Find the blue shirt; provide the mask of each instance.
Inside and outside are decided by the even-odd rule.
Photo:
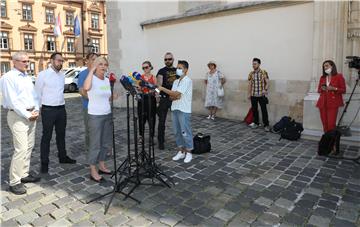
[[[84,82],[87,77],[87,76],[89,72],[89,71],[90,70],[87,69],[83,70],[83,71],[79,73],[78,80],[78,88],[81,89],[83,88]],[[81,96],[82,104],[83,104],[83,108],[86,109],[88,108],[88,104],[89,102],[88,98]]]

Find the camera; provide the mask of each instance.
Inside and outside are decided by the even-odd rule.
[[[350,59],[349,63],[348,61],[349,67],[349,68],[353,68],[359,70],[360,70],[360,57],[356,56],[347,56],[346,59]]]

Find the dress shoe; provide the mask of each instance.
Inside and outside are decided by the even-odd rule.
[[[159,143],[158,148],[159,146],[159,150],[164,150],[164,144],[163,143]]]
[[[21,182],[24,183],[32,183],[40,181],[41,178],[39,177],[32,176],[30,173],[28,176],[21,179]]]
[[[101,183],[106,181],[102,176],[101,178],[97,180],[92,176],[90,174],[90,180],[94,181],[98,183]]]
[[[71,164],[75,164],[76,162],[76,160],[69,158],[71,157],[65,156],[64,158],[60,158],[59,161],[60,163],[65,164],[63,163]]]
[[[113,171],[107,172],[103,171],[99,169],[98,172],[100,174],[112,175],[113,173]]]
[[[17,195],[21,195],[26,193],[26,188],[25,190],[24,184],[20,183],[18,184],[17,184],[13,186],[9,186],[9,188],[10,192],[11,192]]]
[[[45,173],[48,173],[49,167],[48,169],[48,164],[41,164],[41,171],[40,169],[41,173],[47,174]]]

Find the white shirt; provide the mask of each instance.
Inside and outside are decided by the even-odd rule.
[[[172,91],[177,91],[181,93],[181,96],[179,100],[176,100],[172,101],[171,111],[177,110],[179,110],[185,113],[191,113],[192,105],[192,87],[193,89],[192,80],[188,77],[190,76],[185,76],[182,80],[178,79],[174,81],[172,88]]]
[[[49,67],[49,68],[45,70],[40,72],[37,79],[36,78],[35,86],[36,92],[37,92],[40,99],[40,104],[50,106],[57,106],[64,105],[65,103],[64,94],[64,90],[65,78],[64,73],[60,72],[56,72],[52,67]]]
[[[98,77],[94,75],[92,81],[91,89],[87,92],[88,97],[89,101],[88,106],[88,114],[95,115],[106,115],[110,113],[111,113],[111,108],[109,98],[110,100],[111,94],[111,89],[109,79],[105,77],[104,80],[99,79]]]
[[[35,108],[37,112],[39,109],[39,101],[32,82],[30,77],[25,73],[23,73],[18,70],[14,68],[2,76],[0,80],[0,87],[2,94],[3,99],[2,104],[4,108],[11,109],[15,111],[18,115],[23,117],[27,119],[32,116],[31,112],[26,110],[27,109]]]

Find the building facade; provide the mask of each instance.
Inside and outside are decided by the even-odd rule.
[[[357,70],[347,68],[345,57],[351,55],[360,56],[360,1],[354,1],[245,1],[190,1],[144,2],[111,1],[107,3],[109,20],[108,26],[112,28],[109,32],[109,50],[110,68],[119,75],[140,69],[143,60],[150,60],[154,66],[154,74],[164,65],[163,60],[164,53],[171,51],[177,60],[181,59],[188,60],[190,67],[189,74],[194,81],[193,112],[206,115],[204,106],[205,90],[204,77],[207,70],[207,62],[214,59],[218,64],[218,68],[228,78],[225,87],[225,107],[218,113],[219,117],[243,120],[250,106],[247,96],[247,77],[252,68],[251,62],[254,56],[262,60],[262,67],[268,71],[270,78],[270,86],[268,111],[271,124],[275,123],[283,116],[288,115],[302,122],[307,130],[321,132],[321,123],[318,109],[314,106],[319,96],[315,89],[321,74],[322,62],[330,58],[336,62],[339,71],[344,74],[348,88],[347,93],[351,91],[357,77]],[[359,103],[359,89],[345,117],[345,123],[349,123],[354,117]],[[358,115],[351,127],[357,132],[360,128],[360,119]],[[125,97],[116,101],[118,106],[125,106]],[[119,92],[124,90],[118,85]],[[349,93],[343,97],[347,99]]]
[[[105,1],[82,1],[78,0],[68,1],[21,0],[1,0],[1,23],[0,32],[1,40],[0,44],[1,58],[1,75],[8,71],[12,67],[11,56],[14,52],[25,51],[29,53],[30,61],[30,65],[29,74],[37,75],[41,71],[46,68],[49,63],[49,57],[54,52],[62,52],[64,59],[64,68],[84,65],[84,56],[90,51],[96,52],[103,55],[107,55],[107,37],[106,14],[106,6]],[[55,22],[59,16],[60,19],[62,32],[59,36],[55,36],[54,31]],[[80,26],[80,35],[75,36],[74,31],[74,24],[76,16],[78,17]]]

